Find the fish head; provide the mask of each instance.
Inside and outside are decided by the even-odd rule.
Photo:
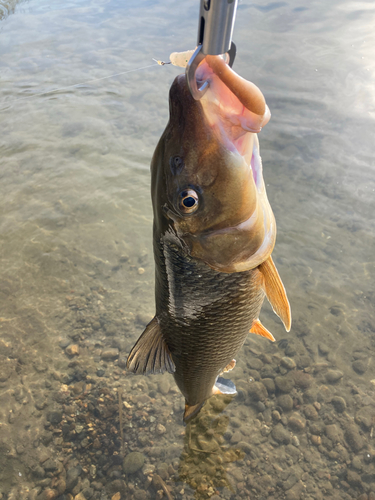
[[[274,217],[265,192],[257,134],[261,121],[250,112],[244,113],[244,107],[233,93],[210,69],[206,63],[206,67],[200,68],[201,76],[210,79],[209,89],[200,101],[196,101],[191,95],[184,75],[179,75],[172,85],[170,92],[170,115],[169,122],[155,151],[151,166],[155,231],[159,234],[172,231],[179,239],[193,258],[201,259],[212,268],[222,272],[238,272],[254,268],[266,260],[271,253],[275,242],[276,228]],[[263,116],[263,122],[268,118]]]

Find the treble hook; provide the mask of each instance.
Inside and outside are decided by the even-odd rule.
[[[228,64],[232,67],[236,54],[236,47],[232,40],[233,31],[238,0],[201,0],[200,7],[197,48],[186,67],[186,76],[189,89],[195,100],[199,100],[207,90],[209,85],[208,81],[204,82],[199,88],[196,80],[196,71],[198,66],[207,55],[217,55],[228,54],[229,58]]]

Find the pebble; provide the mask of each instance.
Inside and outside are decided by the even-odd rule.
[[[144,455],[142,453],[138,452],[131,452],[124,458],[123,465],[123,469],[126,474],[130,474],[134,473],[143,467],[145,459]]]
[[[306,424],[306,422],[304,418],[299,414],[298,413],[294,413],[289,417],[288,421],[288,425],[292,430],[296,431],[300,431],[304,429]]]
[[[268,397],[268,393],[266,387],[260,382],[250,382],[248,390],[248,392],[251,398],[255,401],[263,401]]]
[[[357,427],[354,423],[353,425],[349,425],[345,432],[345,439],[354,452],[358,452],[359,451],[363,448],[365,443],[363,439],[360,435]]]
[[[321,443],[322,441],[320,436],[315,435],[311,435],[311,441],[313,445],[317,446],[321,445]]]
[[[243,438],[243,434],[239,431],[235,431],[232,436],[231,439],[231,443],[236,444],[240,442]]]
[[[60,348],[65,349],[70,345],[71,341],[72,340],[68,338],[64,338],[60,340],[59,345]]]
[[[147,476],[154,473],[155,469],[155,465],[151,464],[145,464],[142,469],[142,473],[146,476]]]
[[[137,500],[147,500],[148,498],[147,492],[144,490],[136,490],[136,492],[134,494],[134,499]],[[113,500],[112,498],[111,500]]]
[[[327,425],[325,428],[325,433],[330,440],[335,444],[336,443],[342,442],[343,437],[341,429],[340,429],[334,424],[330,424],[332,425]]]
[[[66,354],[70,356],[78,356],[79,354],[79,346],[76,344],[70,344],[65,350]]]
[[[257,411],[258,410],[260,412],[264,412],[266,409],[266,407],[264,403],[260,401],[256,404]],[[238,427],[242,426],[240,425],[242,424],[238,425]],[[232,420],[232,425],[234,425],[233,422]]]
[[[66,477],[66,491],[71,492],[77,484],[79,479],[79,477],[83,469],[79,466],[75,467],[73,467],[69,469],[68,469]]]
[[[280,395],[277,399],[277,404],[286,412],[291,411],[293,408],[293,400],[290,395],[284,394],[282,395]]]
[[[129,498],[125,495],[128,493],[127,490],[126,482],[120,479],[115,479],[115,480],[111,482],[106,484],[105,488],[107,492],[111,497],[111,500],[115,494],[120,493],[123,498]],[[98,498],[108,498],[108,497],[101,495],[103,496],[97,497]]]
[[[313,381],[313,377],[308,373],[304,372],[300,370],[296,370],[292,372],[292,376],[296,386],[302,389],[308,389],[311,385]]]
[[[57,497],[57,493],[54,489],[46,488],[41,494],[37,496],[36,500],[52,500],[56,498]]]
[[[248,358],[247,363],[248,368],[256,370],[260,370],[263,366],[263,362],[260,359],[256,358]]]
[[[206,439],[202,436],[199,435],[197,439],[200,449],[204,450],[205,452],[216,453],[219,448],[219,444],[213,439],[209,439],[211,440]]]
[[[82,492],[79,492],[74,498],[74,500],[87,500],[85,496]]]
[[[267,378],[272,378],[272,380],[275,376],[275,373],[273,369],[270,365],[266,365],[261,369],[260,374],[262,379]]]
[[[344,398],[338,396],[334,396],[331,401],[335,409],[338,413],[340,413],[344,412],[347,406]]]
[[[356,472],[351,470],[347,470],[347,482],[352,486],[357,487],[355,486],[359,487],[362,485],[361,476]]]
[[[314,403],[317,399],[317,390],[312,388],[306,390],[303,395],[303,399],[305,403]]]
[[[353,370],[359,374],[364,374],[367,370],[367,363],[362,360],[358,359],[352,363],[352,366]]]
[[[117,359],[119,356],[119,349],[117,348],[107,348],[102,350],[101,357],[103,359],[110,360]]]
[[[156,432],[159,436],[165,434],[166,432],[166,427],[163,425],[159,423],[159,425],[158,423],[155,430]]]
[[[239,441],[237,444],[237,446],[245,452],[245,453],[250,454],[252,450],[252,448],[250,444],[244,441]]]
[[[291,358],[287,357],[283,357],[281,360],[281,365],[289,370],[296,368],[296,364],[294,360]]]
[[[356,469],[357,470],[362,470],[362,463],[359,457],[357,456],[355,456],[352,461],[352,467]]]
[[[304,408],[304,413],[306,417],[307,418],[313,420],[317,420],[319,417],[318,413],[316,409],[313,405],[309,404]]]
[[[62,411],[57,410],[55,411],[51,411],[47,413],[47,419],[51,424],[55,426],[59,424],[62,420],[63,415]]]
[[[356,413],[355,419],[356,423],[362,426],[364,429],[369,430],[374,426],[375,418],[375,408],[371,406],[366,406],[362,408]]]
[[[170,382],[168,378],[169,377],[164,377],[159,381],[158,385],[159,391],[162,393],[160,394],[166,395],[169,393],[170,389]]]
[[[280,413],[276,410],[275,409],[272,413],[272,418],[275,422],[279,422],[281,420],[281,416]]]
[[[277,376],[275,379],[275,383],[278,390],[284,393],[290,393],[293,388],[295,384],[294,379],[290,376]]]
[[[272,394],[275,392],[275,388],[276,389],[274,380],[271,378],[263,378],[262,381],[263,385],[266,387],[268,394]]]
[[[325,377],[327,382],[330,383],[337,383],[343,376],[343,372],[342,372],[338,370],[328,370]]]
[[[318,348],[321,354],[323,355],[327,355],[330,351],[329,347],[325,344],[323,343],[319,343],[318,346]]]
[[[49,459],[43,463],[43,467],[46,472],[53,472],[57,470],[58,468],[58,466],[55,460],[50,458],[51,459]]]
[[[301,355],[296,358],[298,368],[303,369],[311,366],[312,362],[310,356],[306,355]]]
[[[291,439],[290,434],[284,427],[281,423],[278,423],[273,429],[271,433],[273,439],[279,443],[285,444],[289,444]]]
[[[296,447],[299,447],[300,446],[300,442],[297,436],[293,435],[291,440],[291,444]]]

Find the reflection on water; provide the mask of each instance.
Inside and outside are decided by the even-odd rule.
[[[0,21],[4,20],[7,16],[14,13],[15,11],[16,6],[21,2],[26,1],[24,0],[13,0],[3,1],[4,0],[0,1]]]
[[[261,87],[273,116],[259,136],[268,195],[279,226],[274,257],[292,303],[293,327],[287,335],[266,305],[260,319],[278,340],[273,344],[250,335],[231,374],[239,393],[232,401],[213,397],[189,426],[182,426],[184,402],[171,376],[137,377],[125,372],[125,357],[154,312],[149,162],[168,117],[168,91],[177,69],[158,66],[46,95],[28,96],[153,64],[150,58],[167,59],[170,52],[192,48],[196,39],[198,2],[140,2],[34,0],[25,4],[0,3],[0,212],[0,499],[102,500],[172,498],[320,500],[324,498],[375,500],[375,407],[374,276],[375,194],[373,139],[375,108],[374,7],[373,2],[317,1],[304,6],[297,2],[242,2],[234,34],[238,49],[235,70]]]
[[[228,430],[229,419],[228,415],[219,415],[233,398],[231,397],[214,396],[204,407],[196,418],[187,425],[186,434],[184,440],[184,449],[181,455],[181,461],[179,467],[179,475],[180,479],[190,485],[195,491],[196,498],[211,498],[219,488],[227,488],[233,492],[235,491],[229,481],[227,474],[228,464],[243,458],[245,454],[240,447],[223,446],[225,442],[224,433]]]

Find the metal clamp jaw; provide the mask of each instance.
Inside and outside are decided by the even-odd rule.
[[[200,7],[197,48],[190,60],[186,68],[186,76],[188,85],[191,93],[195,100],[199,100],[208,89],[209,82],[205,82],[198,88],[195,74],[198,66],[206,55],[220,55],[228,53],[229,59],[229,65],[232,66],[236,55],[236,45],[231,41],[233,31],[238,0],[201,0]]]

